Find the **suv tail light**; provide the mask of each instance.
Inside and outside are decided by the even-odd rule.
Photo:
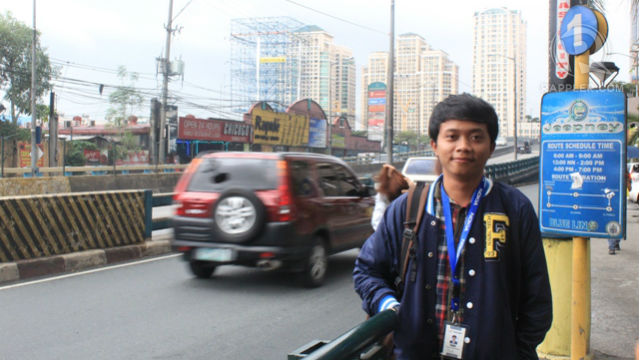
[[[206,198],[198,199],[190,199],[178,198],[175,202],[178,206],[176,209],[176,215],[178,216],[195,217],[206,218],[211,216],[211,212],[212,204],[215,200]]]
[[[289,173],[287,163],[284,159],[277,162],[279,182],[278,188],[279,198],[277,208],[277,221],[283,222],[292,220],[294,211],[293,206],[294,205],[293,198],[289,181]]]

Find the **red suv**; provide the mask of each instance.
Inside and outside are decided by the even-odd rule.
[[[360,247],[372,232],[370,221],[374,202],[372,189],[363,185],[349,167],[337,157],[307,153],[217,152],[203,155],[193,160],[176,186],[174,200],[178,207],[172,220],[174,232],[172,248],[183,253],[194,275],[201,278],[209,278],[219,265],[228,264],[289,269],[299,272],[305,284],[312,287],[321,285],[327,271],[327,255],[356,247]]]

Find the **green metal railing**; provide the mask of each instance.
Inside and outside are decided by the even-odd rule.
[[[530,157],[524,159],[510,162],[488,165],[485,168],[485,172],[486,176],[494,180],[505,182],[511,184],[517,184],[535,179],[539,170],[539,157]]]
[[[379,313],[346,332],[331,342],[315,341],[295,350],[287,356],[287,360],[295,360],[299,359],[312,360],[344,360],[367,359],[374,360],[387,358],[386,349],[382,346],[381,342],[396,326],[398,322],[398,316],[396,312],[392,310],[386,310]]]

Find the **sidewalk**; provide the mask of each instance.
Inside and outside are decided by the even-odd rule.
[[[635,359],[635,349],[638,343],[639,321],[639,304],[638,300],[639,288],[638,244],[639,240],[638,229],[638,204],[628,202],[627,221],[627,239],[620,242],[621,251],[609,256],[607,240],[596,238],[590,239],[591,252],[591,352],[595,360],[608,359]]]
[[[0,263],[0,284],[32,278],[80,271],[115,263],[149,257],[162,255],[171,251],[169,240],[172,235],[166,232],[159,232],[153,234],[151,239],[140,244],[103,249],[97,249],[40,258],[4,263]]]

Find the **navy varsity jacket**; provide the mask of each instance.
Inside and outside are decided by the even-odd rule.
[[[536,215],[530,201],[518,190],[511,186],[485,179],[485,195],[481,201],[464,250],[464,264],[465,290],[460,302],[463,313],[463,324],[468,326],[463,353],[464,359],[538,359],[535,348],[544,338],[551,325],[552,313],[551,293],[546,262]],[[407,200],[407,194],[402,195],[389,206],[375,233],[370,236],[360,251],[353,274],[356,291],[363,300],[363,309],[370,315],[377,313],[383,299],[389,295],[400,301],[400,324],[394,332],[397,359],[429,359],[440,351],[437,339],[438,326],[435,320],[437,245],[441,223],[434,215],[434,190],[441,182],[436,180],[430,187],[426,209],[418,229],[416,246],[417,276],[413,282],[406,275],[403,294],[396,294],[393,283],[398,273]]]

